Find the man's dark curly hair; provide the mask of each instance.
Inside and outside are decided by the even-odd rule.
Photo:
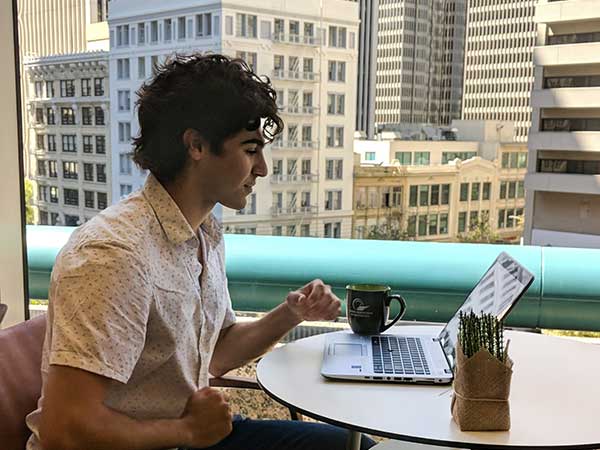
[[[157,68],[157,74],[150,82],[144,83],[137,93],[138,99],[136,103],[140,128],[139,134],[133,141],[134,148],[133,159],[141,168],[150,170],[160,181],[172,181],[183,167],[187,159],[187,150],[183,142],[183,133],[188,129],[194,129],[209,143],[211,153],[220,154],[224,140],[245,129],[256,130],[262,120],[264,137],[271,142],[283,129],[283,122],[277,112],[276,93],[266,76],[264,81],[256,75],[243,60],[216,54],[193,54],[188,55],[176,55]]]

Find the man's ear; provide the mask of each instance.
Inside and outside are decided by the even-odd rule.
[[[182,137],[184,146],[186,147],[189,156],[191,160],[196,161],[201,159],[207,154],[209,150],[207,141],[203,138],[197,130],[191,128],[187,128],[184,132]]]

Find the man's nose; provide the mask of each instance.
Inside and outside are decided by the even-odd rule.
[[[268,167],[263,152],[260,152],[260,157],[255,166],[254,171],[255,175],[260,177],[264,177],[267,176],[268,172]]]

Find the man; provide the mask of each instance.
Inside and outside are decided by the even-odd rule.
[[[217,450],[290,449],[344,449],[348,432],[328,425],[285,421],[255,421],[232,418],[226,399],[208,386],[209,371],[214,377],[250,362],[270,349],[281,337],[303,320],[329,320],[339,316],[340,300],[318,279],[289,294],[282,304],[256,322],[236,324],[226,283],[222,229],[210,213],[216,203],[235,209],[242,209],[258,178],[268,175],[262,148],[282,131],[283,123],[277,113],[275,93],[268,82],[260,80],[243,62],[218,55],[175,57],[160,70],[154,80],[140,88],[138,101],[139,135],[134,142],[134,159],[141,168],[151,171],[142,190],[106,210],[75,231],[58,256],[51,278],[48,323],[42,363],[43,387],[38,409],[26,420],[33,433],[28,450],[142,450],[184,448],[209,448]],[[373,441],[363,438],[363,449],[373,445]]]

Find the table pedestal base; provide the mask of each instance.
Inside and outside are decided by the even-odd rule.
[[[362,433],[356,431],[350,430],[346,447],[346,450],[360,450],[361,441],[362,435]]]

